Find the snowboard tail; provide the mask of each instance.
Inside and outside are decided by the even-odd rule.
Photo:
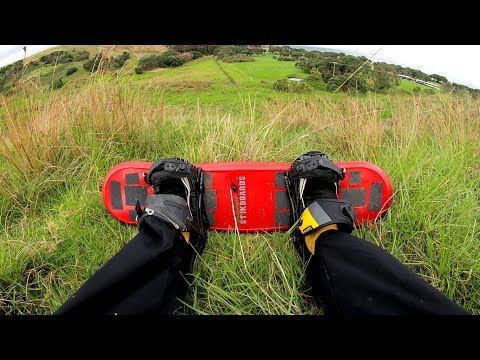
[[[202,169],[204,190],[203,198],[210,229],[223,231],[236,229],[240,232],[273,231],[285,231],[291,227],[291,206],[286,187],[285,172],[291,168],[291,163],[275,162],[224,162],[222,163],[202,163],[194,165]],[[356,217],[354,225],[359,226],[372,222],[385,215],[391,203],[393,192],[391,182],[384,171],[372,163],[361,161],[335,162],[337,166],[346,169],[345,177],[340,183],[338,197],[352,203]],[[153,162],[123,162],[113,167],[106,176],[102,188],[103,201],[108,212],[117,219],[126,224],[136,224],[136,215],[135,206],[137,199],[143,207],[148,195],[153,195],[153,187],[146,184],[144,177]]]

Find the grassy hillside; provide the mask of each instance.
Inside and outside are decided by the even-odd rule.
[[[355,234],[384,248],[431,284],[472,313],[480,314],[480,194],[480,150],[477,143],[480,135],[480,102],[468,96],[375,94],[358,97],[320,92],[293,94],[275,92],[272,87],[274,81],[288,75],[305,76],[292,62],[278,62],[266,56],[249,63],[224,63],[209,57],[195,60],[179,67],[137,75],[128,70],[100,75],[74,74],[71,83],[56,91],[25,86],[14,96],[0,98],[0,217],[4,230],[0,236],[0,314],[51,314],[138,231],[134,228],[122,225],[110,216],[103,206],[100,188],[107,170],[119,162],[129,160],[151,161],[161,157],[180,156],[195,162],[240,161],[290,161],[307,150],[323,150],[334,160],[367,160],[381,166],[392,179],[395,193],[392,206],[387,216],[372,226],[354,230]],[[176,314],[322,314],[305,293],[303,268],[286,233],[240,235],[210,232],[207,247],[195,265],[195,280],[188,298],[176,310]]]
[[[78,51],[86,50],[92,55],[97,53],[102,52],[109,56],[115,56],[120,54],[125,51],[131,53],[134,57],[138,58],[145,55],[157,52],[161,52],[165,51],[167,47],[164,45],[60,45],[32,55],[26,58],[24,62],[28,63],[31,61],[40,59],[42,56],[47,55],[55,51],[67,51],[69,52],[73,50]]]
[[[45,64],[35,64],[41,57],[56,51],[65,51],[72,52],[88,51],[91,57],[100,52],[108,58],[117,56],[125,51],[129,53],[130,57],[122,68],[114,72],[106,71],[103,75],[94,77],[117,83],[157,87],[158,91],[152,96],[161,98],[168,104],[182,104],[200,102],[219,104],[233,104],[238,96],[254,93],[261,99],[269,99],[286,95],[273,91],[273,83],[278,80],[293,77],[306,78],[310,75],[295,65],[295,61],[277,61],[271,53],[260,56],[254,56],[255,62],[229,63],[218,60],[212,55],[188,62],[177,68],[156,69],[137,75],[134,70],[140,58],[146,55],[165,51],[168,47],[159,45],[132,46],[68,45],[62,45],[42,52],[27,58],[26,62],[27,66],[19,80],[20,84],[36,89],[40,87],[52,87],[55,80],[60,78],[64,84],[64,90],[77,89],[92,80],[92,74],[83,67],[85,60],[67,63]],[[411,94],[414,87],[418,87],[424,91],[431,91],[428,87],[402,80],[397,89]],[[74,66],[78,71],[67,77],[66,71]],[[317,88],[308,92],[312,94],[317,94],[321,91]],[[8,85],[11,93],[13,84]],[[325,89],[326,83],[319,87]]]

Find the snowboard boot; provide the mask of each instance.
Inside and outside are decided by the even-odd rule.
[[[323,233],[330,230],[338,230],[351,233],[353,227],[354,215],[352,205],[348,202],[338,199],[338,192],[340,181],[345,177],[345,169],[340,168],[331,161],[326,154],[315,151],[304,154],[295,159],[290,170],[286,172],[287,187],[292,207],[292,224],[297,224],[294,233],[294,246],[304,261],[315,253],[315,240]]]
[[[141,227],[146,217],[151,216],[158,218],[181,232],[186,243],[192,245],[198,254],[202,252],[205,245],[207,236],[206,229],[207,225],[203,202],[203,174],[201,170],[186,160],[178,158],[165,158],[154,161],[144,179],[148,185],[153,185],[155,194],[147,197],[145,207],[142,211],[137,203],[138,226]]]

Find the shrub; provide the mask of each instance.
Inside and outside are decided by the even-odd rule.
[[[141,58],[138,63],[138,68],[143,71],[147,71],[159,67],[176,67],[181,65],[185,62],[182,58],[181,54],[175,51],[168,51],[157,55],[153,54],[154,55],[148,55]]]
[[[184,61],[181,56],[180,53],[173,51],[168,51],[163,53],[158,56],[158,66],[161,67],[177,67],[183,65]]]
[[[401,88],[392,88],[394,89],[389,89],[388,92],[389,94],[404,95],[411,95],[411,92],[408,90]]]
[[[413,88],[412,91],[414,94],[418,94],[421,93],[422,89],[419,87],[417,86]]]
[[[90,53],[87,51],[78,51],[80,52],[75,52],[73,55],[73,61],[76,62],[86,60],[90,57]]]
[[[58,63],[68,63],[73,61],[73,57],[72,54],[68,53],[62,53],[58,58]]]
[[[111,70],[116,70],[122,67],[123,67],[126,62],[130,57],[130,53],[126,52],[121,53],[123,54],[117,56],[117,57],[111,59],[111,62],[110,67],[113,69]]]
[[[72,54],[68,52],[64,51],[53,51],[53,52],[47,55],[41,56],[40,61],[46,64],[50,64],[52,65],[58,63],[67,63],[72,62],[74,58]]]
[[[184,62],[187,62],[192,60],[193,58],[193,54],[190,52],[185,52],[181,54],[181,57]]]
[[[279,56],[277,60],[280,61],[295,61],[296,59],[294,57],[290,56]]]
[[[79,70],[75,67],[70,67],[72,68],[67,69],[66,74],[66,76],[69,76],[78,71]]]
[[[193,57],[193,61],[194,60],[203,56],[203,54],[201,52],[197,51],[192,51],[189,53],[191,53]]]
[[[309,76],[305,81],[308,85],[317,90],[323,91],[327,90],[327,86],[326,84],[321,78],[319,79],[313,76]]]
[[[54,79],[54,80],[52,84],[52,89],[58,89],[62,87],[63,87],[64,84],[61,78],[58,78]]]
[[[428,95],[435,95],[435,90],[434,90],[430,88],[427,88],[423,89],[423,92]]]
[[[273,86],[274,90],[279,91],[288,92],[292,93],[293,92],[299,93],[300,92],[304,92],[308,90],[309,90],[309,86],[303,81],[291,81],[287,79],[282,79],[277,81],[273,84]]]
[[[99,54],[96,54],[94,58],[88,59],[83,65],[83,66],[86,71],[93,72],[104,69],[106,64],[105,58],[102,54],[98,53]]]
[[[158,59],[158,55],[148,55],[139,59],[138,64],[138,68],[142,70],[143,71],[147,71],[157,67],[159,62]]]
[[[134,70],[137,75],[138,73],[138,75],[143,73],[143,70],[141,68],[137,67],[134,69]]]
[[[227,55],[222,57],[222,61],[229,63],[240,62],[252,62],[256,60],[253,57],[245,55],[239,54],[235,54],[237,55]]]
[[[14,63],[0,68],[0,90],[5,90],[6,86],[9,81],[13,81],[22,74],[19,73],[23,70],[23,60],[19,60]]]
[[[283,79],[276,81],[273,85],[274,90],[279,91],[288,91],[288,80],[286,79]]]
[[[223,45],[216,49],[215,53],[218,59],[220,59],[226,62],[234,62],[251,61],[255,61],[253,60],[245,60],[249,57],[250,57],[255,53],[254,49],[247,46],[241,45]],[[242,60],[233,60],[233,59],[246,59]]]

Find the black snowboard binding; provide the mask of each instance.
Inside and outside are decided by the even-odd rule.
[[[314,253],[314,249],[308,247],[305,240],[308,235],[318,230],[334,224],[342,231],[352,232],[354,216],[352,205],[346,201],[338,200],[338,193],[340,181],[345,177],[345,169],[340,168],[331,161],[326,154],[315,151],[304,154],[295,159],[290,170],[286,172],[286,182],[292,210],[291,224],[299,223],[294,232],[294,244],[301,257],[305,260]]]
[[[140,227],[146,216],[153,216],[171,225],[182,232],[186,242],[191,244],[199,254],[203,251],[206,242],[208,222],[206,216],[203,200],[204,187],[202,170],[186,160],[179,158],[165,158],[154,161],[145,177],[145,182],[149,185],[153,185],[155,195],[147,196],[146,207],[142,210],[137,202],[138,223]],[[192,267],[195,254],[192,254]]]

